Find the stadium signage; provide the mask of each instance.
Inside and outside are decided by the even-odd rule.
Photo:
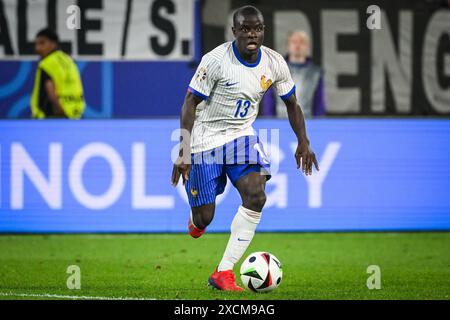
[[[331,2],[326,0],[306,1],[285,0],[281,8],[277,1],[262,0],[258,2],[264,14],[266,27],[265,44],[281,53],[285,53],[288,32],[295,30],[304,30],[310,35],[312,46],[312,60],[323,68],[327,106],[329,114],[411,115],[450,114],[450,52],[449,48],[450,26],[450,12],[441,1],[400,1],[378,0],[374,6],[373,1],[352,1],[336,0]],[[203,25],[205,29],[214,27],[215,32],[205,33],[203,41],[206,51],[213,49],[221,41],[229,40],[233,38],[230,28],[232,9],[239,5],[239,1],[234,1],[226,17],[214,12],[214,6],[206,6],[203,16]]]
[[[171,133],[180,125],[176,119],[157,120],[73,121],[0,121],[0,232],[185,232],[189,208],[186,202],[186,192],[181,184],[175,189],[169,184],[172,167],[171,154],[177,147]],[[267,200],[260,227],[261,231],[336,230],[448,230],[450,206],[448,172],[425,165],[431,162],[443,168],[448,163],[450,149],[441,147],[450,139],[447,120],[366,120],[360,119],[308,121],[308,128],[320,165],[320,172],[307,178],[297,169],[293,155],[296,145],[296,139],[287,121],[259,119],[255,124],[255,130],[279,130],[279,143],[275,144],[272,138],[264,148],[277,170],[266,185]],[[217,215],[209,231],[227,231],[236,209],[242,201],[229,183],[228,188],[217,200]]]
[[[39,29],[49,27],[55,29],[59,34],[61,42],[61,48],[77,58],[96,59],[168,60],[192,60],[194,48],[194,0],[153,0],[149,1],[141,0],[132,1],[120,0],[111,1],[93,0],[48,0],[32,1],[0,0],[0,59],[21,58],[34,55],[34,36]]]
[[[48,173],[43,172],[42,168],[39,168],[24,146],[20,143],[12,143],[11,148],[11,190],[11,209],[16,210],[24,209],[25,205],[24,181],[27,176],[45,202],[51,209],[58,210],[63,208],[62,182],[67,182],[73,196],[81,205],[88,209],[95,210],[105,209],[116,203],[121,196],[126,184],[127,173],[125,164],[119,152],[110,145],[102,142],[93,142],[83,146],[72,156],[68,166],[67,181],[62,170],[63,166],[63,145],[59,143],[50,143],[48,147]],[[144,178],[146,169],[145,162],[145,143],[134,143],[131,147],[132,160],[131,171],[132,205],[133,209],[166,209],[174,207],[174,198],[170,196],[156,196],[145,193],[146,183]],[[110,169],[111,175],[109,186],[104,192],[95,195],[88,191],[83,179],[87,162],[96,157],[100,158],[106,162]],[[96,174],[91,171],[89,175]]]
[[[27,178],[51,210],[63,210],[63,183],[67,183],[72,194],[79,204],[89,210],[102,210],[107,209],[118,202],[123,195],[127,179],[127,172],[130,171],[131,196],[131,208],[136,209],[170,209],[174,207],[175,199],[172,195],[154,195],[146,193],[147,185],[145,174],[150,168],[146,166],[146,144],[141,142],[131,143],[131,162],[128,166],[119,152],[112,145],[102,142],[93,142],[83,145],[72,155],[68,158],[63,155],[63,143],[53,142],[48,145],[48,156],[44,162],[48,164],[46,168],[39,167],[36,160],[32,157],[23,144],[19,142],[13,142],[10,147],[10,199],[10,210],[23,210],[27,205],[24,183]],[[281,208],[286,208],[288,204],[287,189],[288,176],[284,173],[277,171],[279,164],[286,156],[277,144],[270,143],[268,147],[272,155],[272,179],[268,182],[272,189],[268,193],[267,207],[274,206]],[[308,188],[308,205],[312,208],[320,208],[322,204],[322,189],[324,181],[338,153],[340,146],[340,142],[332,142],[327,145],[320,161],[321,171],[310,177],[305,177]],[[89,160],[100,157],[109,169],[110,175],[108,186],[100,193],[95,194],[89,191],[89,183],[92,184],[99,172],[86,169]],[[180,197],[188,203],[184,188],[181,184],[177,187]],[[219,199],[218,204],[228,194],[230,183],[225,192]],[[293,142],[289,144],[294,154],[297,144]],[[67,166],[67,177],[62,171]],[[171,151],[178,150],[176,145]],[[85,184],[85,179],[90,182]],[[67,164],[62,161],[68,160]]]

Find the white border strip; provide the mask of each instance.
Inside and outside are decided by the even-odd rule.
[[[158,300],[154,298],[141,298],[135,297],[137,298],[129,297],[112,297],[92,296],[70,295],[47,294],[32,294],[22,293],[4,292],[0,292],[0,297],[23,297],[46,298],[63,299],[86,300]]]

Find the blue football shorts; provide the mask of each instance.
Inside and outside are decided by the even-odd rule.
[[[206,151],[191,154],[191,158],[192,164],[189,178],[185,186],[189,201],[190,207],[196,207],[215,202],[216,197],[224,192],[228,177],[234,186],[241,177],[251,172],[259,172],[266,176],[266,180],[270,180],[270,163],[268,158],[264,151],[263,146],[260,142],[257,135],[240,137],[222,146]]]

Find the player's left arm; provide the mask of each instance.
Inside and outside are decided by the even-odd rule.
[[[318,172],[319,168],[315,153],[311,149],[309,140],[307,136],[305,121],[304,115],[301,108],[298,104],[295,94],[291,94],[284,102],[287,108],[288,118],[291,126],[294,132],[297,137],[298,143],[295,155],[296,160],[297,164],[297,168],[302,167],[302,171],[307,175],[311,175],[313,164]]]

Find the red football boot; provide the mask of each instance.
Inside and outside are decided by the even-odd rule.
[[[189,234],[194,238],[199,238],[206,230],[206,228],[202,229],[196,227],[192,222],[191,217],[189,217],[188,226]]]
[[[232,270],[227,270],[219,272],[216,268],[216,271],[209,277],[208,281],[211,286],[219,290],[230,291],[234,291],[239,292],[243,291],[243,288],[239,287],[236,283],[234,274]]]

